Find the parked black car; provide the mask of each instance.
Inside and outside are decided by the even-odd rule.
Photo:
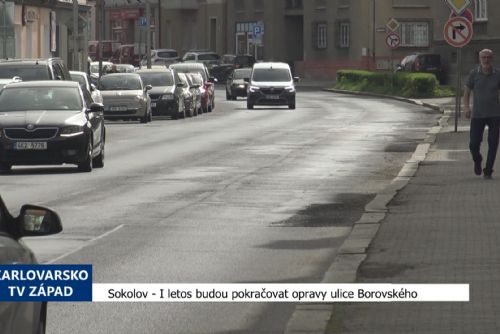
[[[235,69],[228,77],[226,84],[226,100],[236,100],[238,96],[245,97],[247,96],[248,83],[244,81],[245,78],[249,78],[252,70],[251,68],[243,68],[239,69]]]
[[[184,118],[184,93],[183,84],[175,71],[165,68],[157,68],[153,69],[142,69],[135,72],[139,74],[144,84],[152,87],[148,92],[151,102],[151,109],[154,116],[171,116],[173,119]]]
[[[249,54],[244,54],[240,55],[230,56],[229,58],[227,54],[225,58],[227,61],[220,65],[212,68],[211,73],[218,81],[220,83],[225,83],[230,75],[234,69],[247,68],[252,68],[255,63],[257,62],[254,56]]]
[[[14,77],[19,77],[22,81],[43,80],[71,80],[70,74],[63,60],[59,58],[50,58],[46,59],[18,59],[0,60],[0,78],[10,79]]]
[[[8,84],[0,92],[0,171],[5,172],[10,171],[12,165],[71,164],[76,164],[81,171],[90,172],[93,167],[104,167],[105,130],[102,104],[94,103],[91,96],[86,90],[82,90],[79,83],[71,81],[30,81]]]
[[[434,74],[440,83],[445,83],[445,74],[441,60],[441,56],[438,54],[422,53],[418,53],[406,56],[397,67],[396,71],[411,72],[419,72],[430,73]]]
[[[7,209],[3,201],[0,196],[0,250],[0,264],[4,265],[15,264],[36,264],[37,262],[35,255],[20,239],[25,236],[44,236],[59,233],[62,229],[61,221],[57,213],[45,207],[27,204],[22,206],[18,217],[13,217]],[[36,334],[45,333],[47,310],[47,302],[0,302],[0,333],[15,333]]]

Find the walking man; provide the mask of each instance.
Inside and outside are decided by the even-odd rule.
[[[474,163],[474,172],[477,176],[483,173],[484,179],[491,179],[499,142],[500,108],[499,94],[500,86],[500,71],[492,67],[493,51],[489,49],[483,49],[479,54],[480,65],[471,71],[464,88],[464,111],[467,119],[471,119],[470,126],[470,142],[469,147]],[[485,126],[488,126],[488,150],[486,162],[484,169],[482,169],[482,156],[480,152],[480,147],[483,137]],[[470,110],[470,95],[473,90],[473,111]]]

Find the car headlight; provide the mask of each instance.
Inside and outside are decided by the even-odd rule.
[[[68,126],[61,128],[60,135],[60,136],[65,137],[70,137],[79,135],[83,134],[83,132],[84,128],[81,126]]]
[[[162,95],[161,100],[174,100],[174,96],[171,94],[165,94],[167,95]]]
[[[260,88],[256,86],[250,86],[249,88],[250,92],[255,92],[260,90]]]
[[[285,91],[289,92],[293,92],[295,91],[295,87],[293,86],[287,86],[289,87],[285,87]]]

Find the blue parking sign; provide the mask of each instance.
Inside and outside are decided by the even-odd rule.
[[[262,33],[262,27],[259,25],[254,25],[253,30],[253,36],[255,37],[259,37]]]

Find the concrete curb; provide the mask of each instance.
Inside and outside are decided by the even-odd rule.
[[[323,91],[338,93],[350,95],[365,96],[383,98],[391,99],[409,103],[422,106],[436,110],[442,111],[440,106],[433,104],[427,103],[417,99],[412,99],[395,96],[365,92],[352,91],[336,89],[332,88],[324,88]]]
[[[443,115],[439,121],[439,125],[430,128],[423,142],[419,144],[411,157],[404,165],[396,177],[365,206],[365,212],[358,221],[353,224],[353,229],[340,247],[334,261],[326,272],[321,283],[333,284],[338,283],[355,283],[358,269],[362,262],[366,259],[368,248],[378,232],[381,222],[385,217],[388,211],[387,206],[400,190],[404,188],[415,175],[421,162],[425,160],[431,146],[435,142],[437,135],[448,123],[450,117],[440,106],[423,102],[418,100],[407,99],[376,94],[357,92],[344,91],[332,89],[324,89],[324,91],[357,95],[391,98],[397,100],[419,105],[443,112]],[[307,304],[305,305],[297,305],[295,310],[287,324],[284,334],[301,333],[311,334],[316,333],[325,333],[333,310],[332,304]]]

